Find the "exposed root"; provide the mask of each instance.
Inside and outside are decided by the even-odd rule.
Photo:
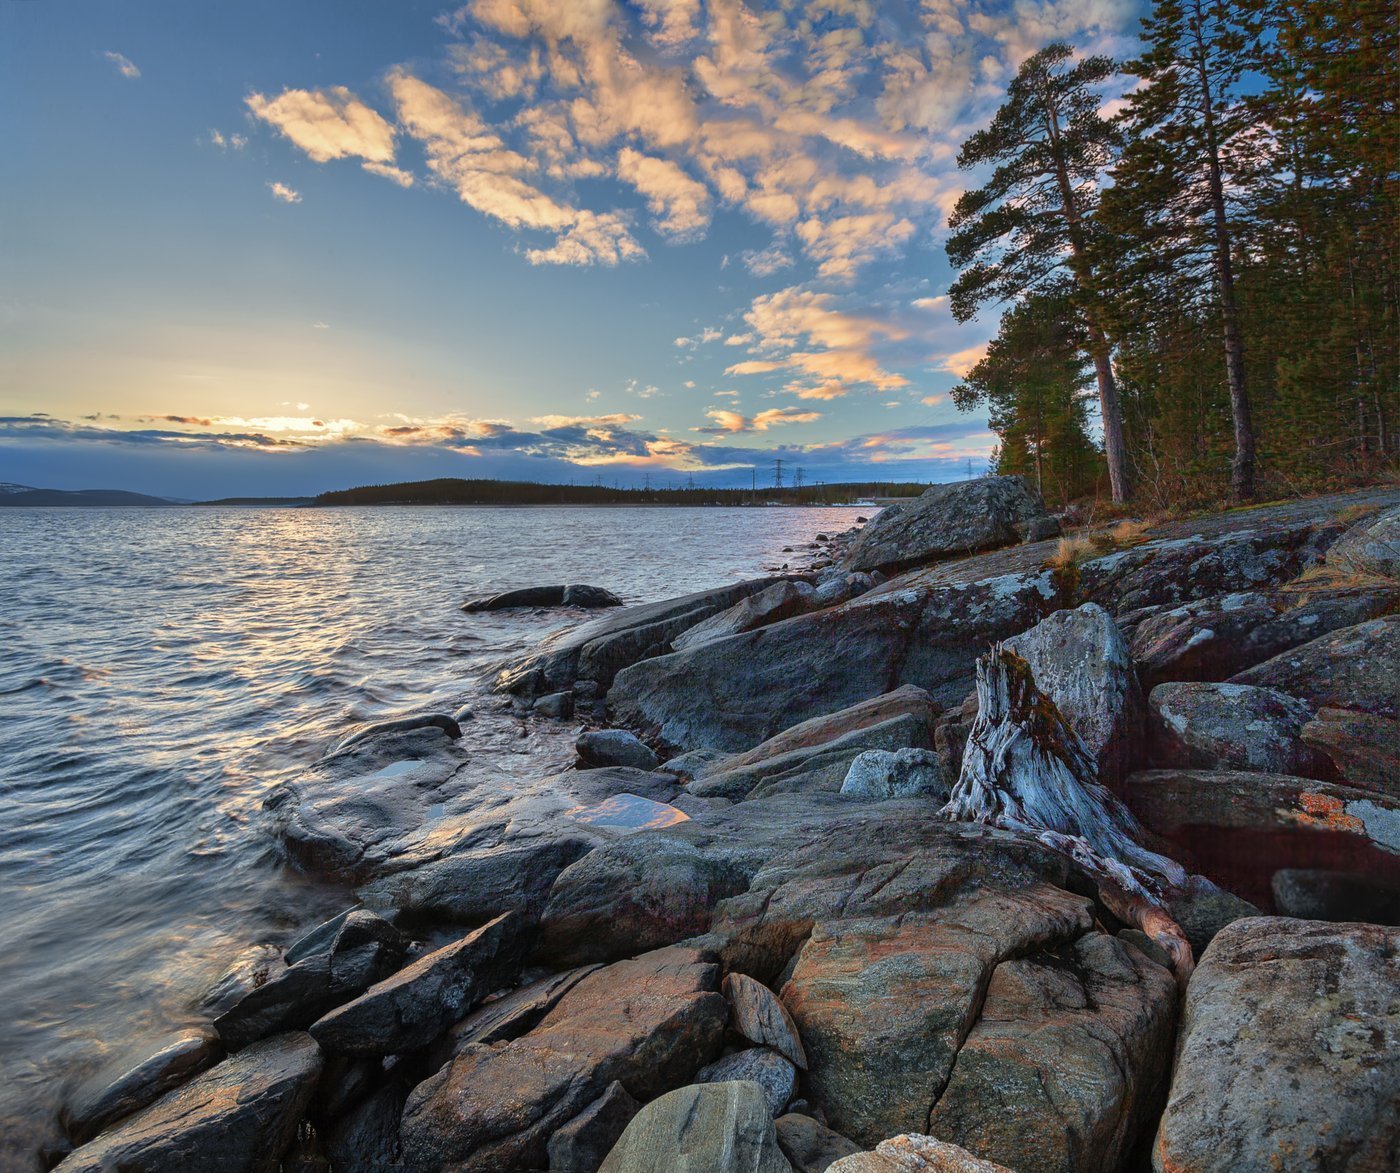
[[[1142,830],[1131,812],[1099,782],[1093,757],[1050,700],[1038,692],[1027,662],[999,645],[977,663],[978,716],[969,735],[959,780],[941,814],[949,819],[978,822],[1030,835],[1064,856],[1097,882],[1102,903],[1124,922],[1138,927],[1168,952],[1179,981],[1184,983],[1194,967],[1191,946],[1168,910],[1170,894],[1183,890],[1188,875],[1178,862],[1144,848],[1137,840]]]

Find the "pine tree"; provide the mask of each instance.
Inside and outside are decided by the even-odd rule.
[[[1014,302],[1069,282],[1083,325],[1087,350],[1094,363],[1113,500],[1125,501],[1131,489],[1120,402],[1111,363],[1111,349],[1093,270],[1091,243],[1100,178],[1113,160],[1120,138],[1117,128],[1100,116],[1100,87],[1115,74],[1112,62],[1097,55],[1075,62],[1073,48],[1056,42],[1027,59],[1009,86],[1007,98],[987,128],[972,135],[962,146],[957,162],[963,170],[991,163],[995,169],[987,184],[960,197],[951,218],[947,255],[960,273],[950,291],[954,316],[965,322],[987,301]]]
[[[1249,68],[1251,43],[1230,0],[1160,0],[1144,23],[1145,53],[1125,68],[1143,82],[1129,97],[1121,119],[1127,131],[1127,145],[1114,171],[1114,185],[1103,199],[1103,225],[1119,243],[1121,254],[1136,254],[1139,264],[1130,268],[1138,281],[1166,276],[1176,300],[1208,306],[1222,342],[1234,437],[1231,485],[1237,500],[1251,500],[1255,491],[1255,441],[1236,286],[1232,197],[1226,193],[1246,190],[1256,156],[1251,144],[1252,117],[1240,96],[1241,81]]]

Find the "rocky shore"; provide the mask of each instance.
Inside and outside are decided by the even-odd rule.
[[[347,887],[346,911],[282,949],[253,943],[206,998],[207,1029],[182,1032],[118,1079],[74,1089],[49,1165],[74,1170],[548,1170],[554,1173],[893,1173],[897,1170],[1388,1170],[1400,1164],[1400,490],[1381,489],[1152,526],[1120,524],[1066,539],[1022,480],[1002,477],[937,487],[846,535],[819,535],[800,569],[643,606],[612,607],[606,593],[571,585],[577,604],[608,607],[500,671],[468,709],[354,730],[311,769],[268,799],[269,818],[290,862]],[[498,769],[503,729],[551,727],[573,758],[526,780]],[[560,587],[468,606],[569,605]]]

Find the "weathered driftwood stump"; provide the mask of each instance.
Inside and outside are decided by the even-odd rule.
[[[959,779],[940,814],[955,820],[973,821],[1027,834],[1068,857],[1098,884],[1101,901],[1116,917],[1143,930],[1170,953],[1178,979],[1184,983],[1194,966],[1190,944],[1168,910],[1171,895],[1183,889],[1188,876],[1180,864],[1143,847],[1138,840],[1143,831],[1130,811],[1098,781],[1095,760],[1053,703],[1037,690],[1029,664],[999,644],[977,663],[978,715],[969,734]]]

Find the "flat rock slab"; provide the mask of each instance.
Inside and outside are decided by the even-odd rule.
[[[524,1036],[499,1046],[471,1045],[413,1091],[404,1112],[401,1134],[405,1161],[414,1167],[492,1171],[546,1166],[548,1139],[618,1082],[635,1099],[643,1103],[686,1082],[719,1051],[729,1006],[718,991],[719,968],[699,950],[672,946],[597,970],[572,987],[538,1026]]]
[[[1391,719],[1400,718],[1400,614],[1392,614],[1330,633],[1229,678],[1231,682],[1274,688],[1308,702],[1315,710],[1324,707],[1355,709]]]
[[[1400,803],[1382,794],[1295,776],[1242,771],[1154,770],[1131,775],[1123,791],[1127,805],[1147,829],[1163,837],[1204,873],[1222,886],[1264,908],[1270,907],[1270,877],[1280,868],[1319,868],[1348,871],[1372,871],[1382,877],[1400,877]]]
[[[519,970],[524,952],[525,922],[515,914],[505,913],[454,943],[432,951],[310,1026],[311,1035],[330,1053],[359,1056],[378,1056],[414,1050],[428,1045],[486,995],[512,982]]]
[[[1248,1173],[1278,1170],[1389,1170],[1400,1165],[1400,929],[1355,924],[1340,925],[1275,917],[1236,921],[1221,932],[1201,959],[1187,989],[1177,1065],[1153,1153],[1155,1169]]]
[[[1330,759],[1303,741],[1301,732],[1314,715],[1310,705],[1275,689],[1227,683],[1167,683],[1154,689],[1149,699],[1150,764],[1158,768],[1172,768],[1257,771],[1326,779],[1336,776]]]
[[[266,1173],[276,1170],[314,1091],[322,1069],[321,1050],[307,1033],[291,1033],[264,1040],[223,1061],[77,1150],[58,1165],[67,1173],[122,1171],[158,1173],[179,1169]]]
[[[705,620],[676,637],[672,642],[672,648],[677,651],[693,648],[720,638],[756,629],[820,606],[814,589],[806,582],[780,582],[742,600],[726,610]]]
[[[758,1085],[746,1081],[682,1087],[643,1107],[600,1167],[599,1173],[791,1173],[791,1167],[779,1147],[774,1126]]]

